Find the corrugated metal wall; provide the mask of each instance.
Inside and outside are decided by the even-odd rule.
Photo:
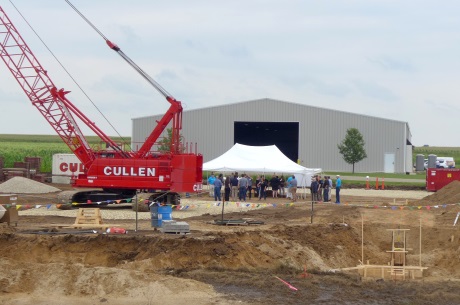
[[[183,112],[183,134],[185,141],[198,143],[198,151],[203,154],[205,163],[219,156],[234,145],[234,121],[269,122],[299,122],[299,158],[306,167],[319,167],[326,171],[352,171],[352,166],[346,163],[338,151],[337,145],[345,138],[347,128],[356,128],[362,133],[366,143],[365,147],[368,157],[355,165],[355,172],[383,172],[385,167],[384,160],[385,154],[395,153],[395,172],[406,172],[408,168],[412,168],[412,160],[407,160],[407,153],[408,147],[405,142],[411,142],[411,134],[407,123],[328,109],[269,99],[250,101]],[[151,116],[133,119],[133,131],[132,140],[134,149],[149,135],[162,115]]]

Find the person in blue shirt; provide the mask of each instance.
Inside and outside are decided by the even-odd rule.
[[[221,201],[221,188],[223,184],[222,182],[223,178],[221,180],[221,176],[218,177],[220,178],[215,179],[214,182],[214,197],[215,201]]]
[[[291,177],[293,176],[289,176],[287,180],[286,181],[287,191],[286,198],[291,198],[292,200],[293,196],[292,198],[291,187],[291,183],[290,183],[293,178]]]
[[[296,195],[297,187],[297,181],[294,174],[293,176],[292,174],[292,179],[290,181],[290,190],[292,197],[292,201],[297,201],[297,193]]]
[[[208,181],[209,191],[209,196],[214,196],[214,182],[216,178],[215,179],[214,173],[211,173],[211,176],[209,177],[207,183]]]
[[[318,200],[317,192],[318,188],[318,182],[316,178],[317,177],[312,177],[310,188],[311,192],[311,198],[312,202],[317,202]]]
[[[239,198],[240,202],[241,200],[246,201],[246,197],[248,185],[248,181],[246,177],[246,174],[242,174],[241,178],[238,180],[239,194]]]
[[[341,183],[340,175],[337,175],[336,178],[336,202],[334,203],[339,204],[340,204],[340,192],[342,181]]]

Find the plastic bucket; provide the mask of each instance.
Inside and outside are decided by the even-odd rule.
[[[150,208],[151,216],[151,226],[154,227],[161,227],[163,219],[164,220],[172,220],[172,207],[171,205],[167,205],[163,206],[152,205]]]

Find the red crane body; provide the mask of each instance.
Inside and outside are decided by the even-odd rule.
[[[0,56],[29,99],[61,138],[84,165],[86,172],[74,178],[73,185],[77,187],[84,187],[127,190],[148,189],[176,192],[195,192],[202,189],[202,155],[195,152],[184,152],[184,148],[180,141],[180,131],[182,127],[182,108],[181,103],[169,95],[165,96],[171,106],[156,126],[138,151],[126,151],[103,132],[74,105],[65,97],[69,92],[56,87],[46,71],[41,65],[1,7],[0,8]],[[75,119],[77,118],[94,132],[106,145],[107,149],[97,150],[89,146]],[[169,152],[158,152],[153,149],[159,138],[171,121],[172,135]],[[107,41],[110,47],[119,53],[126,59],[124,55],[117,46]]]

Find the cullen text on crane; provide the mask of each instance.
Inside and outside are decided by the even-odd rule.
[[[114,166],[106,166],[103,171],[106,176],[134,176],[147,177],[151,177],[155,176],[155,168],[143,167],[137,167],[139,168],[134,167]]]

